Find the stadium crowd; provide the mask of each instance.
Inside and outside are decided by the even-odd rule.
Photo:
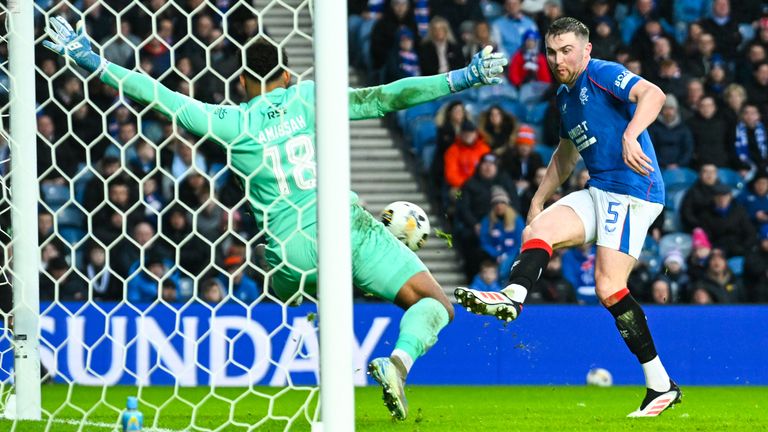
[[[636,298],[656,303],[768,302],[768,140],[762,119],[768,114],[768,18],[761,1],[697,0],[545,0],[349,0],[350,63],[372,85],[405,77],[441,73],[463,66],[482,46],[491,45],[509,56],[508,82],[402,112],[392,120],[414,158],[434,208],[439,209],[464,257],[464,272],[475,288],[502,285],[520,246],[527,208],[558,140],[558,113],[554,103],[555,86],[543,55],[543,36],[549,23],[563,14],[578,17],[590,26],[594,57],[617,61],[661,87],[669,97],[657,122],[649,129],[667,185],[667,208],[651,230],[628,287]],[[201,300],[214,304],[232,297],[246,303],[265,299],[261,247],[247,248],[246,241],[265,235],[253,222],[236,173],[227,167],[226,153],[212,143],[186,134],[166,119],[124,99],[94,77],[84,80],[39,44],[36,51],[38,118],[38,171],[42,201],[38,223],[41,252],[41,299],[119,301],[125,295],[129,301],[183,301],[197,294]],[[248,7],[230,0],[146,0],[140,6],[129,0],[79,0],[71,2],[36,0],[40,10],[54,11],[74,22],[83,10],[89,33],[109,61],[148,72],[172,89],[207,102],[242,102],[245,96],[238,82],[239,45],[267,28]],[[557,251],[528,301],[598,303],[594,291],[594,246]],[[582,165],[554,199],[585,186],[589,176]],[[7,143],[0,143],[0,176],[9,170]],[[35,34],[42,40],[45,16],[37,13]]]

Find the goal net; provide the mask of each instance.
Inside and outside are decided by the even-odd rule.
[[[211,137],[196,137],[153,110],[124,98],[99,79],[41,47],[48,18],[60,15],[73,25],[83,19],[95,48],[111,62],[148,74],[169,88],[208,103],[237,104],[248,101],[240,83],[242,47],[259,36],[285,49],[290,62],[284,66],[295,83],[312,77],[312,25],[309,0],[35,0],[34,5],[35,80],[37,136],[38,219],[25,221],[38,227],[42,418],[39,430],[117,430],[128,396],[137,396],[145,430],[307,430],[318,418],[319,347],[316,320],[316,298],[299,292],[291,301],[304,301],[298,308],[281,302],[269,288],[276,269],[266,263],[265,244],[270,232],[269,220],[258,226],[242,186],[250,174],[233,168],[231,151],[212,142]],[[0,340],[0,429],[28,427],[14,418],[15,388],[13,316],[20,306],[12,303],[13,239],[11,179],[8,118],[14,105],[7,92],[13,81],[6,63],[0,64],[0,98],[3,122],[0,132],[0,244],[0,301],[3,325]],[[0,4],[0,19],[6,24],[16,1]],[[0,38],[0,59],[7,60],[8,25]],[[365,383],[364,371],[358,369],[357,383]]]

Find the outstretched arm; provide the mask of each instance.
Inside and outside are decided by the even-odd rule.
[[[464,68],[433,76],[406,78],[384,85],[366,88],[350,90],[349,97],[350,119],[354,120],[381,117],[388,113],[404,109],[437,99],[441,97],[473,87],[484,85],[493,85],[502,83],[503,67],[507,65],[507,59],[500,53],[492,53],[492,47],[488,46],[474,56],[470,64]]]
[[[45,47],[72,60],[79,66],[91,73],[99,73],[101,80],[134,101],[145,104],[160,112],[172,120],[176,121],[185,129],[196,135],[212,139],[226,146],[241,135],[241,118],[238,107],[207,104],[170,90],[149,76],[128,70],[118,65],[110,63],[93,51],[82,21],[78,23],[76,32],[63,17],[56,16],[50,19],[47,31],[53,41],[43,41]]]

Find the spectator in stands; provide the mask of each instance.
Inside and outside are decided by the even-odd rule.
[[[656,6],[652,0],[636,0],[632,13],[621,22],[621,37],[626,45],[630,45],[638,32],[644,27],[647,22],[652,20],[654,21],[659,17],[655,10]]]
[[[758,170],[750,182],[748,188],[739,195],[738,200],[745,208],[753,224],[758,227],[768,223],[768,172],[765,170]]]
[[[730,4],[730,0],[713,0],[711,17],[707,18],[702,21],[702,27],[704,31],[713,35],[718,51],[722,53],[729,61],[736,57],[738,47],[742,41],[742,37],[739,28],[739,23],[731,18]]]
[[[391,0],[390,7],[385,9],[381,18],[377,21],[372,30],[371,37],[371,66],[374,71],[380,70],[385,64],[390,52],[396,47],[396,37],[397,33],[401,27],[407,27],[414,35],[418,34],[415,19],[408,0]]]
[[[744,285],[746,288],[746,300],[750,302],[764,303],[768,302],[768,225],[761,225],[759,232],[759,241],[745,257],[744,268]]]
[[[528,30],[523,35],[523,46],[511,57],[508,73],[508,77],[511,83],[518,87],[530,82],[535,82],[547,84],[552,83],[552,77],[544,55],[541,51],[541,35],[535,30]]]
[[[753,79],[745,85],[747,92],[749,101],[761,108],[761,113],[765,115],[768,104],[768,62],[764,62],[755,66],[753,73]]]
[[[480,115],[478,126],[479,133],[495,153],[499,153],[512,138],[516,132],[517,126],[517,119],[512,115],[503,110],[499,105],[493,105]]]
[[[651,300],[651,284],[654,279],[654,275],[645,260],[639,259],[635,261],[627,281],[627,287],[632,294],[638,298],[646,300]]]
[[[481,225],[481,220],[491,212],[491,192],[494,187],[501,187],[510,199],[510,205],[515,209],[519,208],[519,199],[514,185],[509,176],[498,170],[498,158],[492,153],[488,153],[483,156],[473,177],[467,181],[462,189],[456,204],[455,233],[459,243],[464,251],[476,251],[479,245],[478,237]],[[477,267],[479,263],[475,256],[471,256],[465,266],[467,276],[470,277],[477,272]]]
[[[672,303],[671,296],[671,290],[670,285],[666,279],[660,278],[656,278],[651,284],[651,299],[652,303],[657,304],[667,304]]]
[[[670,303],[677,303],[689,297],[688,291],[690,282],[690,278],[686,270],[685,262],[685,258],[679,250],[673,249],[664,257],[663,266],[659,277],[665,280],[669,284]]]
[[[708,305],[714,303],[713,296],[705,287],[699,286],[698,285],[694,287],[691,298],[691,303],[697,305]]]
[[[193,170],[203,173],[208,173],[208,164],[203,154],[199,151],[193,148],[193,137],[183,132],[180,137],[175,140],[175,152],[171,163],[171,167],[170,171],[173,177],[178,180],[182,180],[187,174]]]
[[[142,67],[147,73],[151,73],[153,77],[158,77],[170,68],[171,64],[171,54],[170,47],[175,44],[173,36],[173,22],[167,18],[161,18],[157,24],[157,32],[150,35],[149,40],[141,49],[140,56]],[[188,48],[190,44],[197,44],[194,39],[189,38],[181,49],[185,56],[192,56]],[[205,55],[203,53],[201,62],[204,67]],[[199,66],[197,70],[202,69]]]
[[[499,50],[509,58],[520,49],[523,44],[523,36],[527,30],[538,31],[535,22],[522,12],[522,0],[504,0],[504,14],[495,20],[492,25],[492,38],[499,43]]]
[[[725,103],[724,107],[722,109],[722,113],[729,123],[735,130],[736,126],[740,120],[740,114],[745,103],[746,103],[747,97],[744,87],[738,84],[729,84],[723,92],[723,99]]]
[[[128,273],[135,275],[127,282],[127,301],[133,304],[144,303],[150,303],[160,299],[167,301],[175,301],[178,297],[176,291],[179,280],[179,275],[177,271],[174,271],[169,274],[170,270],[173,266],[173,262],[167,259],[164,259],[162,255],[149,250],[145,255],[145,259],[135,262]]]
[[[392,51],[385,66],[384,75],[384,82],[388,83],[399,79],[421,75],[421,71],[419,61],[419,56],[415,49],[415,36],[408,28],[404,27],[399,30],[397,38],[398,40],[398,49]]]
[[[119,37],[110,36],[101,41],[104,57],[110,61],[132,70],[135,65],[135,52],[141,41],[138,36],[132,33],[132,28],[129,20],[120,20],[120,32]]]
[[[726,254],[722,249],[714,248],[711,252],[707,263],[706,272],[703,276],[698,279],[692,281],[693,292],[695,296],[697,290],[705,290],[711,297],[714,303],[736,303],[744,300],[744,290],[741,282],[728,265],[726,258]]]
[[[704,90],[704,84],[702,80],[698,78],[692,78],[686,82],[686,92],[681,109],[681,114],[687,123],[698,111],[698,104],[705,95]]]
[[[222,302],[224,299],[225,293],[225,289],[219,279],[215,278],[210,278],[203,281],[200,285],[200,292],[197,298],[210,305],[215,305]]]
[[[676,60],[676,47],[671,36],[661,35],[652,40],[652,56],[647,57],[643,66],[646,75],[654,82],[658,80],[662,63],[671,60]]]
[[[752,41],[747,46],[745,50],[745,54],[740,56],[736,61],[735,73],[737,82],[744,84],[750,83],[753,79],[753,72],[758,65],[764,62],[768,61],[768,57],[766,54],[766,46],[758,41]]]
[[[187,216],[187,212],[180,206],[175,206],[165,213],[165,218],[162,227],[162,239],[163,243],[162,247],[166,250],[175,251],[178,258],[178,266],[186,272],[190,274],[199,274],[206,266],[210,264],[211,257],[210,248],[207,243],[203,240],[199,234],[194,233]]]
[[[685,82],[678,62],[673,59],[661,61],[659,69],[659,75],[655,82],[665,93],[674,95],[678,101],[684,101],[686,96]],[[683,117],[683,121],[687,120],[687,118]],[[685,113],[680,112],[681,116]]]
[[[522,232],[525,227],[525,222],[518,212],[511,205],[510,198],[502,186],[493,186],[491,192],[491,211],[481,220],[479,232],[480,245],[485,254],[495,260],[500,270],[500,279],[508,280],[509,272],[522,244]]]
[[[693,136],[687,125],[682,122],[677,99],[674,95],[668,94],[658,119],[648,129],[657,157],[659,166],[663,169],[669,169],[681,166],[686,167],[690,166],[694,148]]]
[[[726,63],[720,58],[716,58],[712,63],[711,67],[705,79],[705,88],[707,93],[720,99],[725,88],[731,83],[731,79],[726,69],[727,67]]]
[[[703,229],[699,227],[693,229],[691,234],[692,240],[692,247],[691,252],[687,260],[687,272],[691,281],[702,277],[705,272],[709,256],[711,252],[712,246],[707,235]]]
[[[501,155],[501,165],[502,171],[508,174],[516,184],[517,189],[519,193],[525,190],[529,187],[533,180],[537,169],[545,165],[540,154],[534,151],[536,140],[535,131],[529,125],[521,125],[516,136],[513,148],[507,147]]]
[[[564,16],[563,6],[561,0],[546,0],[544,3],[542,12],[536,15],[536,24],[538,29],[541,34],[546,34],[552,22],[561,17]]]
[[[441,73],[445,73],[451,70],[463,67],[465,63],[462,51],[460,46],[457,42],[447,20],[441,17],[437,16],[431,19],[429,26],[429,33],[420,44],[418,51],[419,64],[423,75],[427,76]]]
[[[701,226],[708,235],[714,247],[723,250],[727,256],[744,256],[754,242],[755,236],[755,230],[744,207],[733,199],[731,188],[723,184],[714,185],[714,199],[708,210],[701,215]]]
[[[444,18],[449,24],[451,29],[454,34],[460,34],[462,24],[467,21],[478,22],[484,20],[481,4],[480,0],[446,0],[434,1],[429,1],[431,8],[430,12],[433,17],[438,16]],[[479,51],[480,48],[474,52]]]
[[[64,257],[60,256],[52,259],[44,271],[40,275],[40,299],[45,300],[74,301],[81,301],[87,299],[88,293],[88,289],[86,283],[78,272],[71,271],[70,265]]]
[[[259,298],[262,289],[255,280],[246,274],[245,258],[241,256],[229,256],[224,261],[224,267],[226,271],[226,275],[220,275],[219,279],[223,286],[227,287],[231,297],[236,298],[247,305],[252,303]]]
[[[718,111],[715,99],[707,94],[698,103],[697,112],[687,123],[694,137],[694,165],[699,167],[708,164],[713,164],[719,167],[735,168],[735,152],[732,144],[734,132],[730,129],[727,121]]]
[[[479,272],[475,275],[470,284],[470,288],[487,291],[500,291],[498,265],[495,261],[486,260],[481,263]]]
[[[112,157],[105,157],[98,160],[96,168],[96,173],[86,184],[84,192],[82,205],[88,212],[92,211],[104,201],[104,191],[106,180],[110,179],[121,168],[119,159]]]
[[[576,303],[590,305],[598,305],[599,301],[595,292],[595,278],[594,273],[595,267],[596,245],[588,243],[581,246],[566,249],[562,256],[562,271],[565,278],[575,289]]]
[[[568,179],[567,190],[566,194],[574,192],[585,189],[590,178],[589,172],[587,168],[583,166],[575,170],[575,175],[573,175]]]
[[[106,251],[97,241],[91,241],[88,246],[83,271],[88,280],[88,284],[92,291],[93,300],[104,301],[120,301],[123,297],[123,284],[111,270],[112,269],[106,267]]]
[[[594,33],[591,38],[593,46],[591,55],[597,58],[610,60],[615,58],[615,54],[617,50],[622,44],[621,38],[616,34],[612,18],[608,16],[600,16],[595,22]],[[599,5],[603,4],[607,6],[606,0],[601,0],[594,3]]]
[[[53,215],[49,212],[42,206],[39,206],[38,215],[38,221],[37,225],[38,231],[38,242],[41,243],[49,238],[53,234],[54,230],[54,224]]]
[[[523,217],[527,217],[533,196],[541,183],[544,177],[547,168],[544,166],[539,168],[535,171],[533,180],[530,186],[520,194],[520,210]],[[545,204],[545,208],[555,200],[560,198],[562,194],[560,189],[553,194],[553,197]]]
[[[109,183],[108,190],[108,204],[101,207],[99,211],[93,215],[92,219],[94,230],[94,234],[104,245],[109,245],[116,241],[122,234],[124,227],[130,230],[143,219],[143,212],[139,209],[131,209],[135,203],[131,198],[131,193],[129,183],[129,177],[116,177]]]
[[[735,151],[741,164],[740,170],[745,177],[751,177],[758,171],[765,171],[768,167],[768,138],[765,126],[761,120],[760,112],[755,104],[747,103],[742,107],[741,114],[741,120],[736,126]]]
[[[704,164],[699,169],[699,176],[695,183],[689,188],[684,197],[680,206],[681,220],[685,231],[689,232],[695,228],[701,226],[702,222],[701,216],[710,208],[714,198],[714,187],[719,183],[717,167],[713,164]]]
[[[540,278],[529,293],[526,302],[539,303],[576,303],[576,298],[575,290],[572,285],[564,276],[562,270],[562,255],[563,249],[555,250]]]
[[[464,57],[465,63],[468,63],[473,55],[477,52],[481,50],[486,46],[492,46],[496,52],[498,45],[497,41],[493,39],[490,24],[486,21],[478,21],[474,26],[473,38],[469,42],[465,44],[462,50]]]
[[[676,31],[676,37],[678,41],[682,42],[686,35],[686,31],[691,25],[695,24],[699,21],[710,13],[710,8],[711,0],[677,0],[673,2],[673,12],[672,16]]]
[[[716,46],[714,36],[708,32],[704,32],[698,36],[695,51],[689,55],[685,69],[691,76],[700,78],[705,76],[708,73],[711,66],[711,62],[716,53]]]
[[[698,48],[699,38],[704,32],[699,21],[697,21],[690,24],[687,29],[687,33],[683,42],[682,43],[683,52],[686,59],[691,57],[698,52]]]
[[[59,139],[53,120],[50,115],[42,114],[37,117],[37,174],[42,186],[47,184],[63,186],[67,184],[62,171],[53,163],[55,148],[52,146],[57,143]]]
[[[444,156],[445,170],[445,180],[451,192],[451,196],[455,197],[461,188],[474,174],[478,163],[483,155],[490,152],[490,148],[479,135],[475,124],[469,120],[465,120],[462,124],[460,133],[451,145],[446,151]]]

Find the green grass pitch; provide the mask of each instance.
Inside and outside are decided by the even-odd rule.
[[[361,431],[472,431],[661,431],[735,431],[768,430],[768,387],[709,387],[683,386],[684,395],[683,402],[656,419],[628,419],[624,416],[639,403],[645,393],[642,387],[591,388],[578,386],[412,386],[407,389],[410,405],[409,419],[403,422],[392,421],[381,401],[378,387],[357,388],[356,393],[356,430]],[[269,411],[275,416],[293,417],[305,405],[306,411],[313,412],[317,394],[307,403],[311,390],[285,390],[261,387],[252,389],[222,388],[211,392],[209,388],[181,388],[174,394],[174,389],[166,387],[145,387],[143,391],[141,408],[145,416],[145,430],[168,431],[217,429],[230,418],[243,425],[256,424]],[[52,385],[43,387],[43,406],[50,412],[56,410],[57,422],[49,425],[44,422],[19,422],[13,430],[21,432],[34,431],[111,431],[120,413],[98,401],[102,399],[115,406],[122,407],[128,395],[137,394],[133,387],[73,387]],[[269,420],[253,431],[286,431],[287,420]],[[288,430],[309,431],[310,426],[301,413]],[[156,411],[147,404],[162,406],[156,428],[152,428]],[[66,419],[81,419],[85,411],[89,413],[84,427]],[[0,431],[12,431],[12,422],[0,420]],[[230,431],[246,431],[250,428],[231,425],[219,430]],[[192,418],[192,405],[200,404],[196,417]]]

